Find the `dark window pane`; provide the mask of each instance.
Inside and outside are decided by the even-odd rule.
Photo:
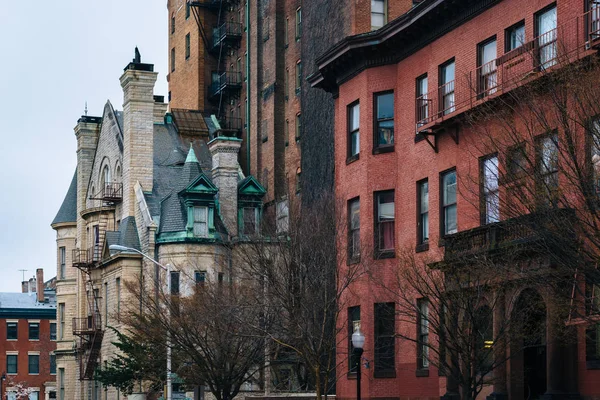
[[[395,307],[394,303],[375,303],[375,347],[374,351],[375,357],[375,371],[393,371],[395,367]]]
[[[28,367],[29,374],[39,374],[39,355],[29,355],[28,358]]]
[[[15,374],[18,372],[17,363],[17,355],[7,355],[7,373],[11,374]]]
[[[17,340],[18,338],[18,324],[15,322],[8,322],[7,325],[7,339],[12,340]]]
[[[175,271],[171,273],[171,294],[174,295],[178,295],[180,292],[180,273]]]
[[[50,339],[53,340],[57,340],[57,327],[56,323],[50,323]]]
[[[39,340],[39,323],[29,323],[29,340]]]

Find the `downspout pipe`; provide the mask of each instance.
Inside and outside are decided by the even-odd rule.
[[[250,72],[251,51],[250,40],[250,20],[249,16],[250,12],[250,0],[246,0],[245,5],[246,46],[246,87],[245,116],[246,128],[247,166],[247,175],[251,175],[251,165],[250,124],[251,120],[250,119],[250,81],[251,77]]]

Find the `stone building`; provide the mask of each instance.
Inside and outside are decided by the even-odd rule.
[[[56,294],[53,289],[44,287],[43,269],[39,268],[36,272],[36,277],[22,283],[22,293],[0,293],[0,350],[0,363],[3,367],[0,398],[13,400],[27,391],[30,400],[56,399],[56,357],[55,353],[57,336],[56,307]]]
[[[444,297],[426,298],[413,286],[407,292],[411,303],[403,309],[396,295],[370,280],[357,281],[343,300],[348,306],[348,330],[341,330],[337,351],[338,363],[347,375],[338,372],[337,399],[356,399],[356,365],[363,370],[362,398],[379,399],[472,398],[459,387],[455,372],[478,354],[489,354],[485,362],[498,364],[482,381],[483,390],[477,398],[599,398],[599,350],[596,261],[599,249],[590,250],[591,260],[581,256],[592,234],[580,236],[588,217],[586,201],[597,204],[598,178],[590,162],[597,160],[597,93],[581,108],[568,96],[579,97],[596,87],[599,15],[598,2],[578,0],[493,1],[475,0],[425,0],[378,31],[346,37],[317,58],[317,72],[309,78],[312,85],[332,94],[335,105],[335,194],[347,205],[339,211],[347,221],[348,242],[340,243],[344,266],[368,258],[378,278],[389,282],[414,263],[423,264],[422,275],[432,267],[448,278],[451,271],[485,270],[484,259],[496,266],[486,279],[494,278],[494,285],[480,285],[463,275],[460,288],[481,290],[483,302],[473,312],[486,314],[486,330],[467,324],[483,338],[473,343],[472,353],[454,358],[448,337],[462,332],[444,330],[443,323],[468,320],[465,315],[439,306]],[[370,369],[354,357],[351,336],[358,326],[365,336],[363,356]],[[537,326],[526,340],[515,322],[523,317],[523,326]],[[573,166],[584,172],[578,184],[573,178]],[[557,231],[561,245],[547,240]],[[558,254],[576,248],[569,260]],[[553,91],[566,82],[570,85],[567,91]],[[536,312],[527,314],[526,306],[536,304]],[[564,234],[567,226],[577,234]],[[552,230],[543,226],[554,220]]]
[[[57,301],[58,305],[57,380],[59,399],[118,399],[122,395],[113,388],[102,388],[93,379],[95,369],[113,356],[115,335],[107,326],[123,331],[124,327],[119,318],[125,304],[132,302],[132,294],[126,290],[126,282],[138,282],[142,276],[160,277],[160,268],[133,252],[111,252],[109,246],[114,244],[136,249],[154,258],[160,263],[173,265],[172,280],[176,280],[181,294],[191,293],[196,280],[228,281],[230,272],[219,260],[229,255],[220,244],[258,232],[262,212],[262,200],[265,190],[252,176],[244,176],[237,161],[241,142],[236,133],[221,126],[215,119],[191,112],[173,110],[169,115],[163,97],[152,95],[157,75],[152,64],[143,64],[136,48],[136,57],[126,67],[120,80],[124,96],[122,112],[115,110],[110,102],[106,103],[101,117],[81,116],[75,128],[77,147],[77,169],[63,203],[52,225],[57,234]]]

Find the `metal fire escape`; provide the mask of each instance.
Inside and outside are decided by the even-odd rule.
[[[73,266],[79,269],[82,275],[82,281],[85,282],[86,288],[87,316],[73,318],[72,324],[73,334],[79,338],[77,354],[80,370],[80,380],[92,380],[98,363],[104,332],[102,328],[102,319],[100,311],[100,302],[99,289],[95,287],[91,272],[98,267],[102,258],[102,252],[107,230],[109,226],[110,211],[101,206],[99,221],[94,227],[92,246],[88,249],[73,249]],[[123,188],[121,183],[106,183],[99,193],[92,194],[90,200],[101,200],[104,206],[113,206],[122,200]]]
[[[221,126],[224,130],[234,132],[238,135],[241,131],[241,119],[224,115],[224,102],[230,99],[236,99],[240,97],[243,82],[242,71],[238,71],[231,68],[227,69],[225,58],[230,51],[240,47],[243,33],[243,27],[241,23],[226,19],[226,12],[233,5],[238,4],[237,0],[187,0],[187,6],[192,10],[205,48],[216,60],[216,70],[212,72],[211,81],[208,91],[208,100],[217,107],[217,116]],[[203,10],[212,12],[216,17],[216,24],[212,27],[208,27],[203,17]]]

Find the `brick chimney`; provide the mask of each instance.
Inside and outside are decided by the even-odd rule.
[[[135,183],[139,182],[142,187],[143,191],[152,191],[153,185],[153,140],[155,100],[153,94],[154,85],[158,75],[154,70],[154,64],[142,64],[140,55],[136,47],[136,57],[126,67],[120,81],[124,96],[123,111],[123,185],[124,191],[123,196],[122,219],[134,215],[136,201],[134,189]]]
[[[238,231],[237,211],[238,190],[237,186],[238,182],[238,153],[241,146],[241,140],[236,138],[228,137],[217,137],[208,143],[212,158],[212,180],[219,190],[217,197],[219,206],[220,215],[231,236],[238,236]]]
[[[28,291],[28,281],[22,281],[22,285],[21,290],[22,288],[22,293],[27,293]]]
[[[43,269],[39,267],[36,271],[36,276],[37,290],[36,288],[37,296],[37,301],[40,302],[44,302],[44,282]]]

